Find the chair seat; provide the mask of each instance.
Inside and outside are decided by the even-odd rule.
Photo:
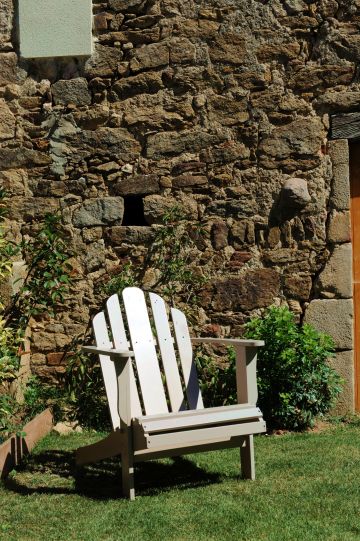
[[[188,445],[192,442],[202,443],[214,439],[228,439],[241,435],[258,433],[266,431],[266,426],[259,408],[250,404],[243,404],[230,406],[208,408],[199,410],[189,410],[159,415],[141,416],[133,419],[135,449],[152,449],[170,445],[183,446]]]
[[[144,433],[154,433],[195,428],[203,426],[233,422],[248,421],[252,419],[262,418],[262,414],[259,408],[250,404],[237,404],[235,405],[207,408],[196,410],[187,410],[165,414],[141,416],[137,417],[133,420],[134,425],[141,426]]]

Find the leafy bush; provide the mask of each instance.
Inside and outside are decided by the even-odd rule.
[[[313,425],[315,416],[326,413],[333,405],[341,389],[341,379],[328,363],[328,359],[334,356],[334,344],[331,337],[315,330],[311,325],[305,324],[301,326],[296,324],[292,313],[287,308],[270,307],[262,318],[258,317],[251,320],[246,326],[246,338],[265,340],[265,347],[259,349],[257,371],[258,379],[259,399],[258,403],[270,428],[284,428],[300,430]]]
[[[198,347],[195,356],[195,362],[200,381],[200,385],[205,407],[213,407],[233,404],[237,404],[236,379],[236,362],[235,353],[233,348],[228,348],[228,353],[227,360],[221,363],[215,358],[204,352],[203,347]]]
[[[53,316],[57,307],[63,303],[69,291],[72,268],[70,264],[71,254],[64,236],[59,215],[47,214],[42,223],[38,224],[37,232],[31,240],[24,239],[19,243],[14,243],[7,236],[6,216],[9,199],[5,191],[0,188],[0,286],[6,283],[13,271],[13,263],[16,258],[26,261],[25,276],[18,285],[17,291],[9,300],[0,287],[0,430],[2,438],[22,424],[31,416],[44,409],[46,402],[57,392],[52,388],[42,386],[32,380],[25,392],[25,404],[18,404],[14,398],[15,390],[22,383],[18,380],[21,359],[24,349],[26,330],[31,317],[45,312]],[[12,382],[17,384],[11,387]]]
[[[82,354],[80,351],[70,356],[68,361],[66,377],[66,389],[71,410],[69,415],[75,419],[85,428],[103,431],[110,427],[110,417],[100,365],[97,356]]]

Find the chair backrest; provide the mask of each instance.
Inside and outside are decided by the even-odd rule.
[[[133,349],[135,356],[135,362],[131,372],[131,416],[135,417],[144,414],[149,415],[180,411],[186,409],[203,409],[203,403],[193,359],[192,347],[186,317],[179,309],[171,308],[172,326],[169,321],[165,303],[161,297],[153,293],[149,294],[149,308],[147,305],[143,291],[138,288],[132,287],[122,290],[122,306],[118,295],[114,295],[107,300],[105,312],[101,312],[93,318],[93,327],[97,345],[122,349]],[[120,425],[115,367],[109,357],[101,355],[100,359],[113,427],[117,429]]]

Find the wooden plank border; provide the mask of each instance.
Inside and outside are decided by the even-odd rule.
[[[0,445],[0,478],[5,479],[12,469],[21,462],[22,458],[29,453],[40,439],[41,439],[51,431],[53,426],[53,417],[50,409],[47,409],[39,414],[22,428],[22,432],[24,432],[25,436],[12,435],[7,441]]]

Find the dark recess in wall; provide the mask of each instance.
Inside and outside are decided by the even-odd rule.
[[[148,225],[145,219],[144,214],[144,209],[143,200],[141,196],[128,196],[124,198],[124,215],[122,225],[125,226],[146,226]]]

